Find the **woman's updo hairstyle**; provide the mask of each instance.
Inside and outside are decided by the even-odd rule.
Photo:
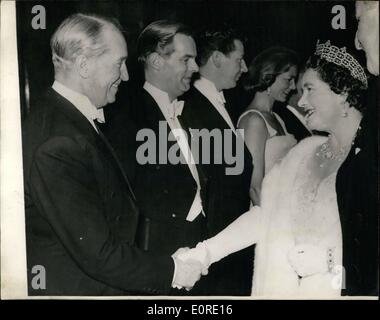
[[[346,94],[347,96],[346,100],[349,105],[362,112],[364,108],[362,102],[363,94],[366,90],[366,86],[363,82],[352,76],[351,71],[344,65],[338,65],[335,63],[328,61],[319,55],[313,54],[308,60],[305,67],[307,69],[311,69],[317,72],[322,81],[329,85],[330,89],[337,94]]]

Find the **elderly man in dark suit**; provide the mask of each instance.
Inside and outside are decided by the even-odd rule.
[[[231,111],[233,107],[229,106],[224,97],[223,90],[234,88],[243,72],[248,72],[244,59],[244,47],[242,38],[234,29],[205,31],[197,40],[200,79],[195,81],[193,88],[184,95],[185,107],[182,116],[191,129],[207,129],[211,132],[217,130],[223,138],[219,150],[216,142],[211,147],[210,164],[203,163],[203,167],[208,179],[207,226],[209,236],[213,236],[223,229],[238,217],[249,209],[250,205],[249,191],[252,172],[252,159],[248,150],[243,143],[239,144],[239,137],[241,142],[241,136],[237,133]],[[211,268],[209,276],[200,284],[206,293],[214,295],[249,295],[251,291],[251,285],[253,265],[253,248],[248,248],[229,257]],[[231,164],[226,157],[226,150],[236,150],[236,163]],[[234,173],[227,173],[232,166],[241,167]],[[218,161],[217,157],[223,154],[222,161]],[[204,154],[200,157],[204,163]]]
[[[29,295],[121,295],[141,293],[148,294],[165,294],[170,291],[172,285],[191,287],[199,277],[200,269],[196,264],[189,267],[174,257],[174,264],[169,252],[166,256],[150,255],[134,246],[139,215],[135,196],[113,150],[99,128],[97,121],[103,121],[102,108],[107,104],[113,102],[120,83],[129,79],[125,63],[127,56],[127,46],[118,24],[108,19],[93,15],[75,14],[66,19],[55,32],[51,40],[52,55],[55,71],[55,82],[32,112],[23,127],[23,141],[28,277]],[[34,285],[32,270],[35,265],[44,267],[46,276],[46,289]]]

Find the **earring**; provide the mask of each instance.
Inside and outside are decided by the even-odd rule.
[[[267,95],[270,96],[270,87],[268,87],[266,91]]]
[[[348,115],[347,111],[344,111],[343,113],[343,117],[346,118]]]

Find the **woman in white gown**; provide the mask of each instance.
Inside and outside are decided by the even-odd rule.
[[[342,271],[342,238],[335,186],[335,180],[337,171],[347,155],[356,136],[362,116],[358,98],[367,85],[367,80],[363,69],[355,59],[343,49],[332,46],[329,41],[323,44],[318,44],[315,54],[309,59],[302,80],[303,94],[299,103],[307,112],[308,125],[313,129],[328,132],[329,137],[315,136],[303,140],[290,151],[280,163],[276,164],[266,176],[263,182],[260,208],[256,206],[236,220],[216,236],[198,244],[196,248],[181,254],[180,259],[197,259],[206,267],[232,253],[256,243],[254,274],[253,278],[252,295],[258,296],[302,298],[309,297],[324,298],[340,296]]]
[[[244,130],[244,139],[247,146],[252,155],[254,168],[251,183],[250,194],[252,201],[255,205],[260,205],[260,200],[262,180],[267,172],[273,167],[274,163],[285,156],[286,154],[296,143],[294,136],[288,133],[282,119],[272,110],[275,101],[285,102],[291,91],[295,89],[295,79],[297,75],[298,56],[295,52],[286,48],[278,47],[272,47],[260,53],[250,64],[248,76],[245,86],[246,91],[252,94],[252,99],[246,110],[240,117],[238,121],[238,127]]]

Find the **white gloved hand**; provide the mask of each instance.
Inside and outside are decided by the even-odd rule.
[[[202,275],[207,275],[208,273],[208,269],[210,265],[210,261],[208,252],[207,247],[204,242],[199,242],[196,247],[189,250],[183,250],[177,254],[177,258],[182,260],[183,261],[198,261],[202,266]]]
[[[180,289],[184,288],[188,291],[192,289],[196,282],[201,278],[202,270],[202,264],[198,261],[189,259],[185,261],[173,256],[172,256],[175,261],[176,269],[175,276],[173,280],[172,287]]]

